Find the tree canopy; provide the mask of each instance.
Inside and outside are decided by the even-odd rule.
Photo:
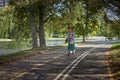
[[[0,9],[0,28],[1,26],[0,33],[0,37],[3,38],[9,38],[14,39],[17,41],[24,41],[22,40],[32,41],[33,47],[34,48],[38,47],[38,43],[40,47],[46,46],[46,36],[47,34],[49,38],[53,34],[59,34],[61,38],[62,37],[65,37],[67,31],[67,27],[70,26],[74,27],[75,32],[77,37],[83,36],[83,42],[85,42],[85,38],[90,35],[102,35],[108,37],[108,35],[112,37],[118,35],[116,36],[120,37],[119,30],[120,20],[120,2],[117,0],[10,0],[8,4],[3,8]],[[108,27],[111,32],[105,30],[106,27]],[[38,41],[37,39],[39,39],[39,43]]]

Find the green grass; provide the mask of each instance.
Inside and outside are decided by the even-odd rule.
[[[8,42],[0,42],[0,48],[5,49],[15,49],[20,48],[18,49],[27,48],[28,46],[32,46],[27,42],[23,42],[19,43],[17,42],[12,41]]]
[[[13,54],[1,55],[0,58],[0,64],[10,63],[8,62],[10,62],[19,60],[24,59],[28,57],[36,55],[41,53],[41,51],[50,51],[58,49],[64,46],[55,46],[53,47],[46,47],[34,49],[28,50],[23,51],[14,53]]]
[[[120,43],[117,43],[113,44],[113,45],[110,50],[110,53],[109,58],[111,70],[114,75],[115,80],[120,80]]]
[[[120,43],[117,43],[113,44],[114,45],[110,48],[113,49],[120,49]]]

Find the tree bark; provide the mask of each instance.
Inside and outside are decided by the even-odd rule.
[[[116,34],[118,35],[118,40],[120,40],[120,33]]]
[[[87,0],[85,0],[86,8],[86,16],[85,20],[86,18],[85,25],[83,28],[83,42],[84,44],[85,40],[87,33],[86,31],[88,26],[89,18],[88,8],[88,4]]]
[[[33,48],[37,48],[38,46],[37,37],[35,25],[35,17],[33,12],[31,10],[30,14],[30,18],[31,26],[31,30],[32,42],[32,46]]]
[[[85,29],[83,27],[83,44],[85,41]]]
[[[45,35],[44,28],[44,11],[43,7],[39,7],[39,43],[40,47],[45,47],[46,45]]]

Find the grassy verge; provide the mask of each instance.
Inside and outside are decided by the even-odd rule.
[[[110,51],[109,60],[111,70],[114,75],[113,76],[115,80],[120,80],[120,43],[116,43],[111,47]]]
[[[3,49],[18,49],[27,48],[31,46],[29,42],[23,42],[19,43],[14,41],[9,41],[7,42],[3,41],[1,42],[0,43],[0,48]]]
[[[55,46],[53,47],[47,47],[34,49],[24,51],[18,52],[12,54],[2,55],[0,57],[0,64],[3,64],[8,63],[14,61],[16,61],[21,59],[25,59],[25,58],[39,54],[41,54],[41,51],[50,51],[58,49],[62,47],[63,46]]]

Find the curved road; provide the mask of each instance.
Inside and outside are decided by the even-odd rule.
[[[54,51],[48,52],[42,52],[42,54],[39,54],[35,56],[30,57],[30,58],[12,63],[7,64],[0,67],[0,80],[111,80],[107,65],[106,56],[107,51],[111,46],[113,42],[93,42],[89,43],[83,44],[78,44],[77,46],[77,50],[75,54],[68,56],[67,54],[66,47],[61,48]]]

